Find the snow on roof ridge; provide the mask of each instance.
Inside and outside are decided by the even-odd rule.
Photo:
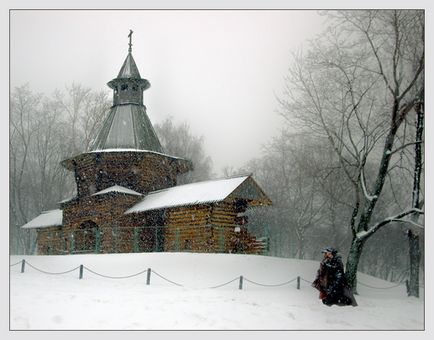
[[[146,195],[143,199],[125,212],[125,214],[144,211],[152,210],[205,203],[219,202],[222,201],[241,185],[249,176],[239,176],[235,177],[215,180],[210,180],[192,183],[173,187],[151,192]]]
[[[119,185],[115,185],[110,187],[109,187],[93,194],[92,195],[92,196],[99,195],[112,192],[117,192],[127,194],[144,196],[140,193],[131,189]]]
[[[157,154],[172,158],[185,160],[185,158],[171,155],[155,151],[149,150],[138,149],[128,148],[108,148],[106,149],[101,149],[93,150],[85,152],[85,153],[89,153],[108,152],[143,152]]]
[[[56,203],[60,203],[60,204],[68,202],[78,197],[76,196],[78,195],[73,195],[69,197],[62,200]]]
[[[183,184],[182,185],[178,185],[174,187],[170,187],[157,190],[150,192],[149,191],[147,195],[149,195],[157,193],[166,191],[174,188],[178,188],[193,185],[203,184],[211,182],[215,182],[233,179],[238,178],[247,177],[251,176],[250,173],[249,175],[233,176],[220,178],[216,179],[212,179],[201,181]]]
[[[58,211],[62,211],[62,209],[52,209],[50,210],[46,210],[41,212],[40,214],[50,213],[53,212]]]

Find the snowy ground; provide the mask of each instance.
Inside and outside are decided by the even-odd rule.
[[[83,264],[93,271],[110,276],[124,276],[137,273],[149,267],[157,273],[183,286],[177,286],[164,280],[152,272],[150,285],[146,286],[146,273],[127,279],[109,279],[98,276],[84,269],[84,279],[78,280],[79,270],[61,275],[50,275],[41,273],[27,265],[24,274],[20,273],[20,264],[10,268],[10,329],[15,330],[76,330],[122,330],[126,329],[151,330],[329,330],[424,330],[424,298],[407,298],[404,286],[388,289],[376,289],[359,285],[358,307],[327,307],[321,304],[316,291],[306,282],[302,280],[300,290],[296,290],[296,281],[280,287],[262,287],[244,280],[243,289],[239,291],[239,279],[219,288],[209,288],[232,280],[242,275],[249,280],[265,284],[277,284],[286,282],[299,276],[303,279],[313,281],[319,262],[256,256],[219,254],[160,253],[138,254],[84,255],[56,256],[24,256],[28,263],[40,269],[51,272],[62,272]],[[371,286],[387,288],[395,285],[360,273],[359,281]],[[19,262],[23,257],[11,256],[11,264]]]

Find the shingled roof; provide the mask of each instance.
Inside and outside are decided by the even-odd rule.
[[[152,151],[164,153],[163,149],[152,125],[146,113],[144,105],[125,104],[123,105],[116,105],[111,108],[104,123],[92,145],[91,151],[99,150],[125,148]]]

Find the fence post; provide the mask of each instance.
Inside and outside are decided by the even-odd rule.
[[[24,273],[25,269],[25,259],[22,259],[21,266],[21,273]]]
[[[84,267],[81,263],[79,270],[79,279],[82,279],[83,277],[83,271]]]
[[[300,287],[300,276],[297,276],[297,288],[299,291]]]
[[[139,246],[138,242],[139,238],[139,230],[137,227],[133,229],[133,252],[135,253],[139,252]]]
[[[75,252],[75,243],[74,232],[71,232],[70,235],[70,254],[74,254]]]
[[[175,234],[175,251],[178,252],[180,251],[180,227],[176,227]]]
[[[151,272],[151,268],[148,268],[147,273],[146,285],[150,285]]]
[[[225,244],[224,235],[224,231],[223,227],[220,226],[219,229],[219,244],[220,252],[223,253],[225,252]]]
[[[63,230],[61,232],[61,236],[63,247],[63,254],[67,254],[67,236],[66,238],[65,234]]]
[[[157,245],[158,235],[157,226],[152,226],[153,229],[154,227],[154,244],[153,251],[156,252],[158,251],[158,243]]]
[[[243,288],[243,276],[241,275],[239,279],[239,289],[242,290]]]
[[[100,253],[101,245],[101,232],[98,227],[94,229],[95,233],[95,253]]]

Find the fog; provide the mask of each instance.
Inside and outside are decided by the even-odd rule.
[[[283,121],[276,111],[278,105],[276,99],[281,93],[292,53],[303,47],[322,30],[324,18],[316,11],[286,10],[165,10],[103,11],[15,10],[11,12],[10,29],[10,75],[12,88],[29,82],[32,91],[50,94],[56,89],[63,89],[74,82],[99,90],[111,91],[105,84],[116,76],[127,54],[129,29],[133,30],[133,55],[142,77],[151,81],[151,88],[144,93],[144,102],[153,125],[171,116],[175,122],[187,122],[194,134],[203,135],[205,139],[205,150],[212,159],[215,173],[219,174],[224,166],[237,168],[261,153],[262,145],[268,142],[272,136],[277,134]]]

